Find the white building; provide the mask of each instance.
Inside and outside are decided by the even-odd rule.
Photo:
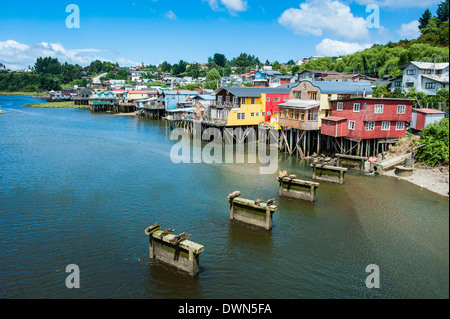
[[[407,92],[414,87],[419,92],[423,92],[428,95],[435,95],[438,90],[442,88],[449,88],[449,62],[444,63],[422,62],[412,61],[403,68],[402,82],[401,89]],[[398,87],[398,83],[392,86],[392,90]],[[400,82],[398,78],[396,82]]]

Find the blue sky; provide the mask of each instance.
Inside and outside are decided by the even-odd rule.
[[[406,38],[414,38],[418,35],[417,20],[427,7],[434,13],[441,0],[258,0],[193,0],[189,1],[167,0],[88,1],[84,0],[27,1],[3,2],[0,14],[0,62],[13,69],[19,69],[33,64],[37,56],[48,55],[57,57],[61,60],[84,65],[95,59],[108,60],[125,65],[132,65],[137,63],[158,64],[166,60],[173,64],[182,59],[191,62],[204,62],[216,52],[225,54],[229,60],[243,52],[253,54],[263,60],[286,62],[291,59],[295,60],[314,55],[335,55],[352,53],[377,43],[381,44]],[[70,4],[77,4],[80,10],[80,28],[66,28],[66,19],[70,13],[66,13],[66,7]],[[380,26],[371,29],[365,20],[373,11],[366,12],[367,5],[378,5]]]

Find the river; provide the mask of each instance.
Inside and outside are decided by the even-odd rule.
[[[449,298],[449,200],[409,183],[392,178],[347,173],[345,185],[321,183],[315,204],[278,197],[277,174],[259,175],[259,164],[174,164],[169,157],[175,141],[170,140],[166,122],[91,113],[86,110],[24,108],[25,104],[37,101],[29,97],[0,96],[0,199],[0,298],[9,298],[275,298],[292,299],[315,298]],[[193,235],[191,240],[205,246],[205,252],[200,255],[200,275],[193,278],[148,258],[148,239],[143,230],[157,221],[164,228],[174,228],[176,233],[186,232]],[[278,210],[274,215],[273,230],[268,232],[230,221],[227,194],[239,189],[245,198],[277,199]],[[311,179],[312,171],[307,162],[280,153],[278,167],[305,179]],[[380,270],[380,289],[368,289],[365,284],[368,264],[377,264]],[[65,284],[69,263],[80,267],[80,289],[68,289]]]

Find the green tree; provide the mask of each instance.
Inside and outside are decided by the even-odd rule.
[[[449,20],[449,0],[445,0],[438,5],[438,8],[436,13],[438,18],[440,22],[448,22]]]
[[[128,73],[126,69],[122,68],[123,69],[119,69],[116,75],[116,79],[119,80],[127,80],[128,76]]]
[[[218,70],[214,68],[215,69],[210,70],[206,75],[206,78],[204,88],[209,89],[217,89],[220,85],[221,78],[220,74]]]
[[[225,55],[217,53],[216,53],[213,58],[212,61],[218,66],[224,68],[226,66],[227,60],[225,56]]]
[[[171,71],[172,68],[169,62],[165,61],[160,65],[161,72],[166,73],[172,72]]]
[[[421,31],[426,28],[427,28],[429,22],[432,17],[432,14],[430,10],[428,9],[425,10],[425,11],[419,19],[419,30],[421,30]]]

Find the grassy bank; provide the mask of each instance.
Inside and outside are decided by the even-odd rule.
[[[41,103],[35,103],[27,104],[26,107],[45,108],[64,108],[83,109],[89,109],[89,106],[85,105],[75,105],[74,102],[70,101],[68,102],[61,102]]]
[[[6,92],[0,91],[0,95],[18,96],[42,96],[47,97],[48,95],[44,93],[40,92]]]

